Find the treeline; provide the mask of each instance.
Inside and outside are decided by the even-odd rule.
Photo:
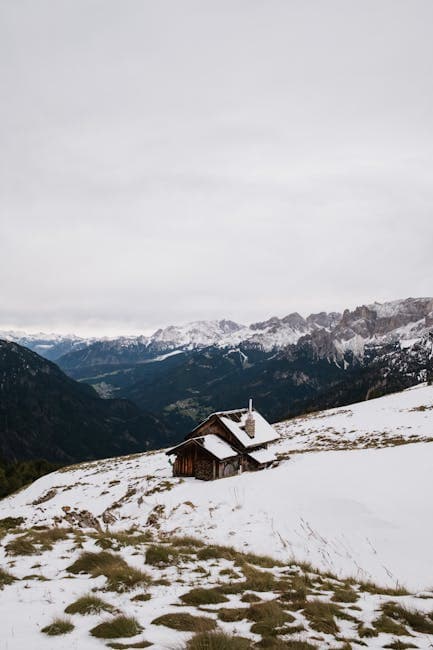
[[[34,481],[44,475],[61,467],[43,459],[37,460],[32,460],[9,462],[0,459],[0,499],[14,492],[20,488]]]

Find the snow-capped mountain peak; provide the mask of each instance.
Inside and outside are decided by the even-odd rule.
[[[353,310],[346,309],[342,314],[335,312],[325,312],[313,313],[305,318],[296,312],[280,317],[274,316],[266,320],[244,325],[228,320],[199,320],[180,325],[171,325],[157,330],[150,336],[124,336],[108,339],[86,339],[73,335],[64,336],[55,334],[29,334],[22,332],[0,332],[0,337],[17,342],[53,360],[70,353],[86,350],[85,356],[86,362],[92,357],[92,351],[96,350],[98,360],[102,359],[105,348],[112,363],[117,351],[121,355],[128,351],[128,362],[135,353],[138,360],[178,350],[194,350],[208,347],[257,349],[267,352],[278,351],[290,345],[294,345],[307,336],[320,340],[323,348],[323,334],[326,334],[327,343],[340,355],[350,350],[355,356],[362,356],[366,345],[377,345],[399,341],[403,346],[421,339],[433,326],[433,298],[410,298],[383,303],[374,303],[357,307]]]

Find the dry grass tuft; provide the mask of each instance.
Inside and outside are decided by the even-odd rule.
[[[359,590],[362,592],[367,592],[373,595],[401,596],[409,595],[408,591],[405,587],[398,585],[394,588],[390,587],[382,587],[370,581],[362,581],[358,583],[359,585]]]
[[[74,614],[89,615],[98,614],[104,611],[111,613],[116,609],[107,602],[96,596],[90,594],[81,597],[65,608],[65,613],[70,614]]]
[[[245,607],[240,608],[220,608],[218,611],[218,615],[219,619],[225,622],[237,622],[248,618],[249,608]]]
[[[313,600],[306,603],[303,611],[310,624],[311,628],[318,632],[334,635],[339,632],[339,627],[335,619],[336,614],[341,612],[335,605],[317,600]]]
[[[142,594],[138,594],[131,598],[131,601],[136,602],[145,602],[151,599],[151,594],[149,593],[140,593]]]
[[[357,593],[350,587],[343,587],[341,588],[336,588],[333,596],[331,600],[334,602],[349,603],[353,603],[357,601],[359,597]]]
[[[433,634],[433,614],[428,615],[416,610],[407,608],[392,601],[383,604],[381,608],[385,616],[395,621],[404,625],[407,625],[417,632],[429,634]]]
[[[70,632],[74,629],[74,626],[70,620],[63,618],[65,619],[56,618],[58,619],[53,620],[51,624],[42,628],[41,632],[47,635],[52,636],[64,635]]]
[[[226,602],[229,600],[221,593],[217,589],[211,588],[195,588],[184,594],[181,596],[181,600],[187,604],[191,605],[195,605],[216,604]]]
[[[158,625],[162,625],[179,631],[190,632],[208,632],[214,630],[216,627],[216,621],[208,617],[194,616],[188,613],[180,612],[182,613],[171,613],[163,615],[153,620],[151,624]]]
[[[154,644],[148,642],[144,640],[136,643],[129,643],[125,644],[117,642],[109,643],[108,642],[107,647],[116,650],[140,649],[148,648]]]
[[[107,579],[106,589],[109,591],[123,592],[144,584],[148,584],[150,580],[149,576],[143,572],[128,565],[126,561],[119,556],[106,551],[101,551],[100,553],[84,552],[79,557],[67,570],[74,574],[87,573],[94,577],[104,575]]]
[[[173,564],[176,555],[177,557],[177,552],[175,549],[171,549],[166,546],[162,545],[152,545],[147,548],[146,555],[146,563],[155,566],[159,567],[168,565]]]
[[[13,575],[6,571],[1,568],[0,569],[0,590],[4,588],[4,586],[12,584],[16,579]]]
[[[134,618],[121,615],[109,621],[103,622],[90,630],[90,634],[94,637],[108,639],[134,637],[142,631],[142,628],[138,622]]]
[[[238,636],[234,636],[221,632],[204,632],[196,635],[186,643],[187,650],[250,650],[252,647],[252,642],[248,639]]]
[[[265,592],[272,591],[278,588],[278,584],[273,574],[269,572],[258,570],[247,564],[245,564],[241,567],[247,582],[244,583],[244,589],[247,590],[261,592]]]

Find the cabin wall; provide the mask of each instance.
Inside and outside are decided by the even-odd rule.
[[[211,457],[194,444],[179,452],[173,465],[173,476],[187,476],[194,477],[201,480],[212,480],[219,477],[220,468],[219,467],[219,462]]]
[[[259,469],[260,469],[260,467],[258,463],[249,458],[249,457],[245,456],[243,459],[243,471],[255,471]]]
[[[219,463],[219,470],[217,478],[224,478],[235,475],[239,473],[242,460],[241,457],[236,457]]]
[[[180,476],[194,476],[194,463],[195,449],[190,449],[178,454],[175,459],[173,466],[173,476],[177,477]]]
[[[217,466],[217,461],[209,458],[202,457],[197,459],[195,465],[195,471],[194,475],[197,479],[204,480],[212,480],[215,478],[215,474],[218,470]]]

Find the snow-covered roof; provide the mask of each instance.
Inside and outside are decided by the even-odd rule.
[[[201,438],[197,438],[196,441],[200,443],[206,450],[219,459],[222,460],[238,455],[238,452],[225,441],[220,438],[216,435],[212,434],[207,434]]]
[[[272,427],[258,411],[254,410],[252,412],[255,424],[255,428],[254,437],[250,437],[245,430],[245,425],[248,414],[248,409],[242,409],[238,410],[214,413],[245,448],[249,448],[268,443],[276,440],[280,437],[276,430]]]
[[[220,460],[224,460],[238,455],[238,452],[225,441],[215,434],[207,434],[205,435],[189,439],[170,449],[165,453],[169,454],[189,443],[194,442],[198,444],[215,457]]]
[[[268,449],[262,449],[249,452],[248,455],[250,457],[258,463],[261,464],[265,464],[270,463],[276,460],[276,456],[274,452]]]

